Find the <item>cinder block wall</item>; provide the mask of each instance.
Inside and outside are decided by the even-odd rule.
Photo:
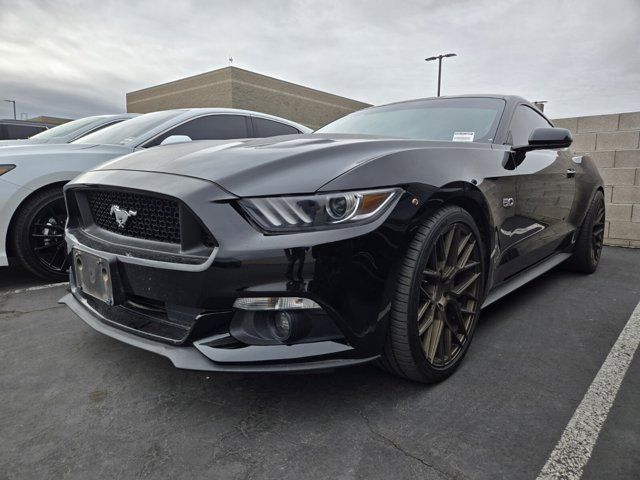
[[[611,245],[640,247],[640,112],[558,119],[553,121],[556,126],[569,129],[574,136],[573,150],[577,153],[590,155],[598,166],[605,183],[605,198],[607,209],[607,221],[605,227],[605,243]]]

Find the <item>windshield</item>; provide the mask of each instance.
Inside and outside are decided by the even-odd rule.
[[[108,127],[80,138],[72,143],[95,144],[105,144],[122,145],[130,143],[141,136],[170,119],[184,113],[180,110],[169,110],[150,113],[139,116]]]
[[[335,121],[316,131],[315,133],[361,134],[421,140],[492,142],[505,104],[505,100],[493,98],[451,98],[447,99],[436,99],[404,103],[366,109],[346,116]]]
[[[84,128],[101,119],[108,118],[108,116],[93,116],[79,119],[72,121],[66,123],[44,131],[30,137],[44,140],[54,138],[64,137]]]

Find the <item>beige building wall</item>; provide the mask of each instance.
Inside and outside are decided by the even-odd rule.
[[[234,67],[227,67],[221,69],[133,92],[126,94],[128,112],[144,113],[175,108],[202,107],[219,107],[247,109],[278,116],[298,122],[314,129],[318,128],[349,113],[371,105],[364,103]]]
[[[126,94],[127,111],[133,113],[148,113],[154,111],[178,108],[212,107],[232,108],[231,87],[231,70],[226,68],[147,88]]]
[[[556,126],[570,129],[574,137],[573,150],[577,153],[588,154],[594,159],[605,182],[606,219],[605,232],[605,243],[612,245],[640,247],[640,112],[568,118],[553,120]]]
[[[62,118],[58,117],[42,116],[37,116],[39,117],[34,117],[29,119],[29,121],[48,123],[52,125],[57,125],[55,126],[61,125],[68,122],[72,120],[73,119]]]

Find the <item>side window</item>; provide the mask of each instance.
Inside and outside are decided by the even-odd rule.
[[[512,145],[527,145],[529,137],[533,130],[540,127],[551,127],[551,124],[542,116],[530,107],[523,105],[517,106],[517,108],[512,119],[510,127],[510,140]]]
[[[7,137],[11,139],[26,139],[32,136],[45,130],[47,128],[43,127],[25,125],[6,125]]]
[[[256,137],[267,137],[292,134],[298,134],[301,132],[294,127],[279,122],[257,117],[252,117]]]
[[[173,135],[187,135],[193,140],[206,140],[248,138],[248,132],[245,116],[235,115],[210,115],[196,118],[172,129],[146,144],[145,147],[150,147],[158,145],[166,138]]]

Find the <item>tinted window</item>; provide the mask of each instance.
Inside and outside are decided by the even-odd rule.
[[[21,125],[15,125],[9,124],[5,126],[5,135],[7,139],[26,139],[42,131],[46,130],[46,128],[37,126]]]
[[[510,143],[513,145],[527,145],[529,137],[533,130],[540,127],[551,127],[550,123],[542,116],[533,109],[527,106],[521,105],[517,107],[517,108],[512,119],[510,127]]]
[[[423,140],[451,141],[464,137],[466,141],[485,142],[492,142],[505,104],[504,100],[492,98],[453,98],[416,101],[371,108],[353,113],[335,121],[316,131],[316,133],[330,133],[361,134]]]
[[[263,118],[253,117],[253,123],[256,137],[268,137],[282,135],[297,134],[301,133],[296,128],[279,122],[268,120]]]
[[[173,135],[184,135],[188,136],[193,140],[217,140],[247,138],[248,133],[245,116],[236,115],[211,115],[201,117],[191,120],[168,131],[144,146],[149,147],[158,145],[166,138]]]

